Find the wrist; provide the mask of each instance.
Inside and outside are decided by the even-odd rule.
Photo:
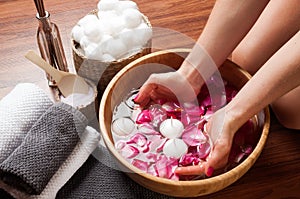
[[[238,130],[248,119],[246,116],[246,113],[243,112],[243,107],[233,106],[232,107],[230,103],[224,107],[225,117],[226,122],[231,130],[234,135]]]
[[[180,75],[186,78],[186,79],[192,87],[195,92],[196,96],[199,93],[201,88],[204,83],[204,81],[201,75],[197,69],[195,67],[185,60],[182,64],[181,66],[177,71]]]

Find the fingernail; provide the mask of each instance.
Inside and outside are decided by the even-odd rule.
[[[209,167],[206,174],[209,178],[210,177],[213,175],[214,169],[211,167]]]
[[[138,93],[134,98],[133,101],[136,102],[137,98],[138,100],[139,95]]]

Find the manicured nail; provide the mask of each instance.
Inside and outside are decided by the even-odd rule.
[[[137,98],[138,100],[139,95],[138,93],[134,98],[133,101],[136,102]]]
[[[205,174],[209,177],[211,177],[213,175],[214,169],[211,167],[209,167],[207,171],[207,174]]]

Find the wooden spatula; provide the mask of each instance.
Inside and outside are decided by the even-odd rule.
[[[35,64],[46,72],[51,75],[57,84],[57,86],[63,96],[66,97],[73,93],[78,93],[87,94],[89,89],[89,87],[85,80],[79,76],[74,74],[62,71],[60,71],[54,68],[32,50],[30,50],[25,56],[26,58]]]

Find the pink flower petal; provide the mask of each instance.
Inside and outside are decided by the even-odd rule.
[[[174,174],[174,172],[177,166],[178,166],[178,162],[177,159],[173,158],[169,158],[166,156],[162,154],[163,155],[160,155],[157,161],[154,166],[155,169],[158,174],[159,177],[167,178],[170,179]]]
[[[182,108],[177,104],[179,103],[173,102],[167,102],[163,104],[162,107],[166,112],[168,117],[178,118],[182,118],[181,117]]]
[[[135,157],[139,154],[139,150],[135,147],[130,145],[126,145],[123,149],[119,151],[122,155],[124,157],[130,159]]]
[[[210,144],[207,142],[203,143],[198,145],[192,146],[189,147],[188,152],[191,153],[197,157],[201,159],[206,159],[206,158],[209,154],[211,149]]]
[[[147,135],[160,135],[160,132],[159,132],[155,130],[153,125],[149,123],[143,123],[139,125],[138,124],[138,129],[140,133]]]
[[[121,150],[126,146],[126,142],[122,140],[118,140],[120,141],[116,142],[115,146],[117,150]]]
[[[200,106],[193,103],[186,103],[185,102],[184,107],[185,112],[191,116],[196,116],[200,117],[200,116],[204,115],[205,111],[205,110],[204,106]]]
[[[147,142],[142,149],[143,154],[144,153],[148,153],[150,150],[150,146],[152,143],[152,141],[147,141]]]
[[[136,121],[137,124],[143,124],[141,123],[151,122],[151,116],[149,110],[144,110],[138,114]]]
[[[152,105],[149,107],[149,111],[151,119],[151,122],[154,127],[158,127],[162,121],[165,121],[163,120],[167,119],[167,114],[165,110],[160,105],[156,104],[157,105]]]
[[[133,165],[143,171],[147,172],[149,167],[148,163],[144,161],[137,159],[133,159],[132,164]]]
[[[156,162],[158,158],[158,154],[156,153],[147,153],[146,158],[149,159],[150,162],[151,160],[155,162]]]
[[[163,151],[163,148],[168,139],[169,138],[163,138],[161,143],[160,144],[156,149],[156,152],[159,153]]]
[[[147,142],[147,137],[144,135],[140,133],[136,133],[136,134],[132,136],[129,140],[130,141],[125,142],[128,144],[135,144],[141,147],[143,147]]]
[[[191,146],[195,146],[201,144],[201,143],[205,143],[207,140],[207,138],[203,133],[201,129],[197,129],[199,128],[195,125],[191,125],[186,128],[185,129],[182,135],[182,138],[185,142],[186,143]]]
[[[193,154],[192,153],[188,153],[184,155],[179,159],[179,165],[181,166],[185,166],[198,165],[201,160]]]

